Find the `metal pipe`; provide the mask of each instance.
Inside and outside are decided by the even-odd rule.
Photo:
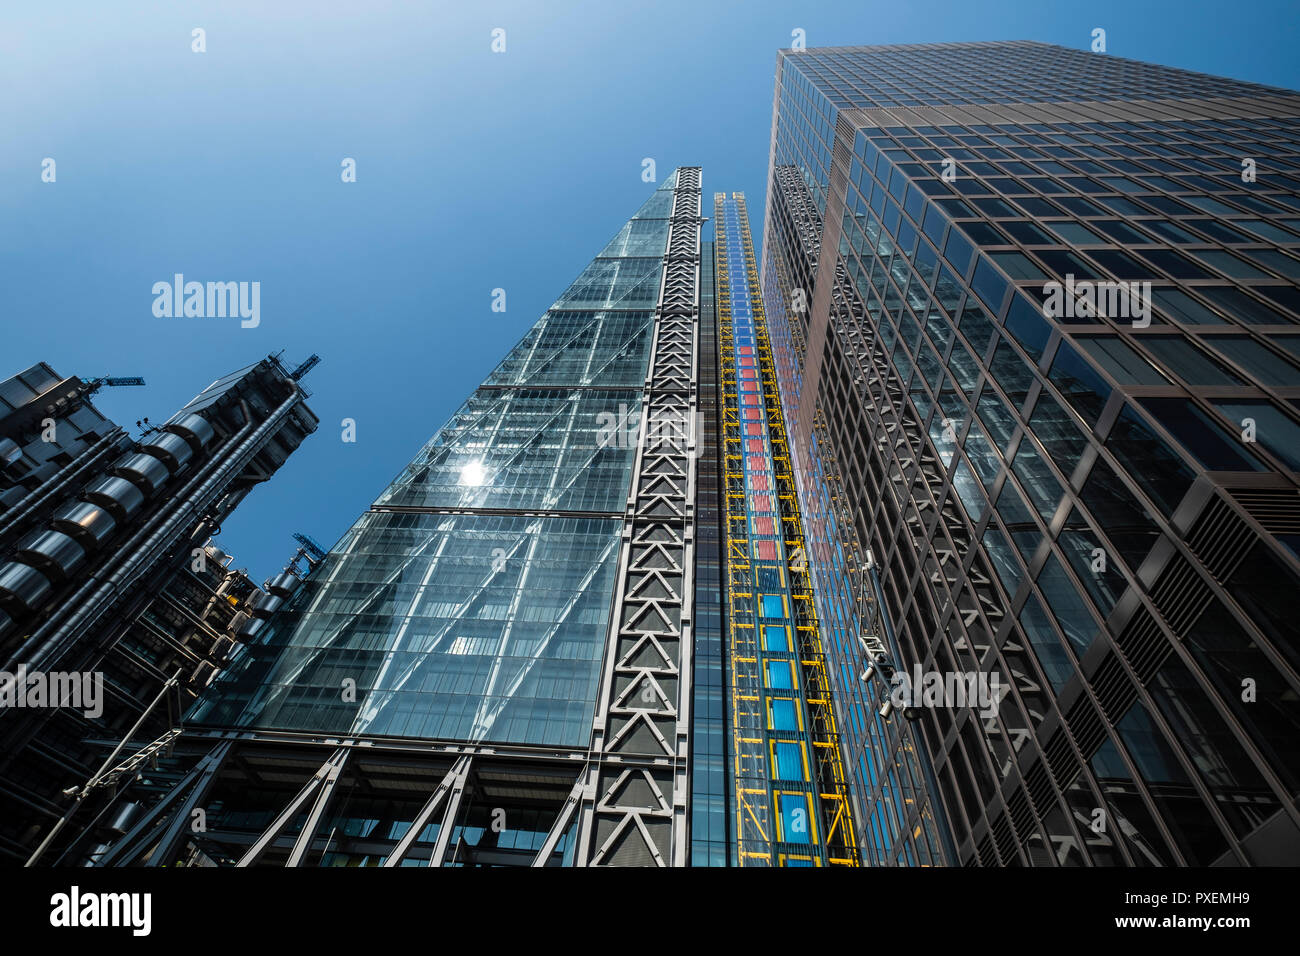
[[[10,534],[18,525],[47,500],[65,488],[78,473],[91,467],[118,438],[126,434],[124,429],[117,427],[76,459],[68,464],[18,505],[19,510],[0,523],[0,541]]]
[[[25,864],[25,868],[33,866],[44,853],[57,835],[75,813],[85,799],[98,784],[102,776],[112,765],[113,761],[149,715],[170,689],[177,684],[181,671],[179,670],[163,685],[158,694],[98,769],[77,793],[73,804],[56,823]]]

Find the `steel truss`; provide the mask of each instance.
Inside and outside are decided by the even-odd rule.
[[[732,261],[723,240],[715,244],[716,309],[718,315],[726,536],[726,579],[730,612],[726,615],[729,643],[735,797],[735,835],[741,865],[782,865],[785,854],[799,847],[781,847],[777,834],[769,758],[768,724],[760,666],[763,654],[751,611],[756,598],[750,535],[750,516],[743,464],[745,440],[735,365],[736,351],[730,287],[731,272],[739,273],[747,287],[761,393],[761,413],[766,424],[773,469],[772,494],[779,510],[780,556],[788,586],[799,677],[796,691],[806,712],[815,810],[820,826],[815,829],[817,850],[831,866],[860,866],[848,786],[817,615],[790,448],[748,225],[740,226],[742,261]],[[715,194],[715,216],[721,232],[724,215],[724,194]],[[744,198],[733,196],[743,222],[748,223]]]
[[[240,867],[266,865],[273,850],[284,867],[316,865],[339,841],[326,824],[341,793],[410,797],[413,783],[428,781],[428,797],[397,840],[376,834],[359,841],[361,852],[383,859],[385,868],[417,863],[438,867],[458,859],[540,867],[560,865],[560,840],[569,833],[572,853],[575,807],[582,790],[586,751],[563,752],[541,748],[439,744],[370,737],[325,738],[303,734],[269,732],[191,731],[183,735],[176,746],[198,761],[117,842],[94,861],[97,866],[169,866],[183,860],[187,840],[197,850],[224,852]],[[539,850],[465,846],[460,841],[471,794],[489,806],[503,808],[507,820],[525,804],[553,820]],[[209,806],[222,779],[227,785],[277,786],[286,797],[268,826],[259,831],[194,827],[195,810]],[[307,777],[298,789],[283,783],[285,770],[302,766]],[[432,844],[419,840],[430,823],[440,824]],[[128,787],[118,800],[139,799]]]
[[[696,434],[697,411],[701,197],[701,168],[679,167],[658,303],[631,490],[627,503],[600,696],[594,718],[590,758],[579,800],[578,866],[686,866],[688,853],[689,745],[692,668],[696,461],[701,436]]]

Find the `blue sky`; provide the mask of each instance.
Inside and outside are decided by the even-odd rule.
[[[143,375],[148,388],[105,390],[96,403],[115,420],[164,419],[214,378],[281,348],[290,362],[319,352],[323,362],[306,380],[322,425],[272,482],[256,490],[225,526],[221,543],[260,581],[291,554],[295,529],[331,545],[647,196],[641,159],[654,158],[661,180],[676,164],[703,164],[706,207],[714,190],[744,190],[761,216],[776,50],[803,28],[809,46],[1027,38],[1086,49],[1094,26],[1106,28],[1109,53],[1284,87],[1300,88],[1296,3],[1256,2],[1228,16],[1222,3],[783,3],[658,0],[652,3],[185,2],[113,4],[49,2],[0,12],[0,376],[44,359],[63,375]],[[156,318],[151,287],[178,272],[197,280],[261,282],[261,326],[245,330],[236,319]],[[357,183],[340,182],[343,158],[356,159]],[[343,418],[357,420],[357,443],[341,442]],[[41,183],[43,158],[56,159],[57,182]],[[191,52],[191,30],[206,30],[206,53]],[[491,30],[506,30],[506,52],[491,52]],[[507,312],[490,310],[494,288],[507,291]]]

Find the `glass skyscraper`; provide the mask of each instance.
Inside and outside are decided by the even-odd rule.
[[[284,599],[189,717],[180,749],[193,765],[170,789],[171,806],[158,804],[101,863],[199,861],[205,864],[378,865],[683,864],[686,860],[694,570],[696,466],[707,437],[698,430],[700,169],[682,167],[664,181],[304,581],[290,573],[270,589]],[[205,806],[207,829],[183,834],[176,813]]]
[[[1268,865],[1300,861],[1300,632],[1285,600],[1300,584],[1300,93],[1039,44],[1011,42],[784,51],[779,55],[763,248],[763,294],[806,518],[814,578],[864,858],[869,865]],[[996,689],[992,710],[943,698],[889,714],[895,675],[963,675]]]

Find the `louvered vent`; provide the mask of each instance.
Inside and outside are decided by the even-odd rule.
[[[1086,757],[1090,757],[1105,739],[1105,730],[1095,706],[1089,698],[1084,696],[1077,701],[1065,718],[1065,723],[1079,750]],[[1058,778],[1058,783],[1063,791],[1068,786],[1068,782]]]
[[[1117,655],[1109,653],[1090,680],[1103,712],[1112,725],[1122,718],[1137,696],[1137,690],[1125,671]],[[1104,734],[1098,724],[1098,737],[1095,742],[1090,739],[1087,747],[1083,747],[1083,741],[1076,737],[1081,753],[1090,757],[1101,744]]]
[[[1036,826],[1029,800],[1026,795],[1024,787],[1017,787],[1008,800],[1008,814],[1019,838],[1021,845],[1027,844],[1032,836],[1036,834]],[[1041,764],[1036,765],[1041,771]]]
[[[1155,618],[1144,606],[1140,606],[1115,642],[1126,660],[1133,669],[1138,680],[1143,686],[1147,685],[1173,650],[1172,645],[1161,630]]]
[[[998,859],[995,852],[994,845],[988,834],[987,834],[980,839],[977,845],[977,853],[979,861],[979,865],[985,867],[998,867]]]
[[[1216,495],[1193,526],[1187,538],[1188,544],[1216,580],[1222,584],[1234,571],[1257,538],[1256,534],[1234,511],[1227,501]],[[1293,499],[1292,507],[1300,510],[1300,499]]]
[[[1258,489],[1228,489],[1229,494],[1268,532],[1275,535],[1300,533],[1300,491],[1293,489],[1262,490]]]
[[[1030,794],[1030,800],[1034,801],[1034,807],[1042,818],[1049,815],[1057,806],[1056,791],[1052,791],[1052,778],[1048,777],[1048,768],[1043,761],[1037,761],[1024,775],[1024,787]],[[1052,740],[1065,740],[1065,734],[1058,730]],[[1074,754],[1069,754],[1070,761],[1074,761]],[[1074,774],[1070,774],[1070,779],[1074,780]],[[1069,743],[1065,747],[1069,753]]]
[[[1212,599],[1212,593],[1191,564],[1181,554],[1175,553],[1151,591],[1153,601],[1172,632],[1180,637],[1192,625]]]
[[[1079,773],[1080,767],[1064,730],[1058,729],[1048,741],[1044,748],[1044,754],[1047,766],[1060,789],[1065,790]],[[1047,775],[1043,773],[1042,791],[1033,777],[1033,771],[1042,771],[1044,767],[1040,764],[1034,767],[1027,779],[1030,794],[1040,815],[1044,816],[1057,806],[1055,796],[1051,791]]]
[[[1016,847],[1016,840],[1007,814],[1003,813],[992,823],[991,828],[998,852],[1004,865],[1012,866],[1020,864],[1020,860]]]

